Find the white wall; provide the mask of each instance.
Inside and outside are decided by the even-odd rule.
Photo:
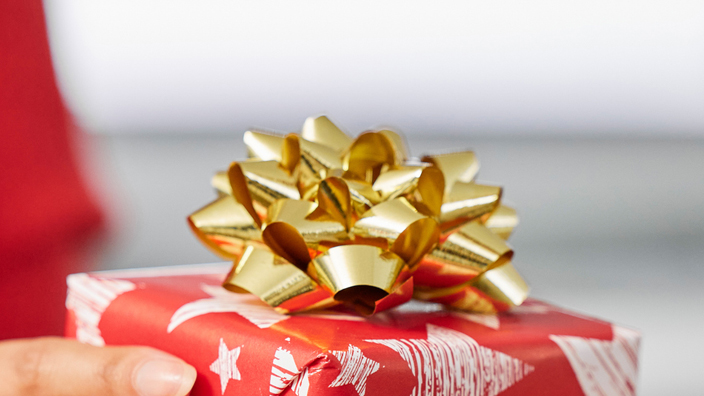
[[[475,1],[332,2],[236,1],[114,1],[46,0],[51,42],[60,81],[71,107],[90,130],[104,133],[241,131],[253,125],[295,131],[307,115],[325,112],[355,132],[380,122],[396,125],[411,135],[427,132],[490,134],[563,134],[704,136],[704,1],[673,0],[560,2],[555,0],[479,2]]]

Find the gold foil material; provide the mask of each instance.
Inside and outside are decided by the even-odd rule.
[[[388,138],[394,147],[396,163],[401,164],[405,162],[410,156],[404,137],[396,132],[389,130],[381,130],[377,132]]]
[[[521,304],[527,297],[529,288],[510,262],[506,262],[500,266],[490,269],[468,282],[454,287],[440,288],[417,287],[414,291],[414,298],[440,303],[459,309],[485,313],[492,313],[506,310]]]
[[[349,239],[345,226],[337,221],[322,216],[315,220],[310,219],[317,217],[319,205],[309,201],[286,199],[281,199],[270,206],[266,225],[263,229],[264,241],[273,232],[277,236],[272,236],[279,240],[287,239],[299,239],[312,248],[316,248],[321,241],[342,242]],[[287,226],[286,231],[280,232],[280,228],[273,229],[279,224]],[[275,252],[286,257],[277,250],[272,247]]]
[[[439,229],[436,220],[421,214],[404,198],[399,198],[384,202],[375,206],[363,215],[355,224],[351,230],[354,235],[363,238],[381,238],[388,241],[389,250],[395,253],[405,260],[411,268],[437,243],[439,236]]]
[[[373,189],[379,192],[382,200],[388,200],[403,196],[413,203],[416,208],[421,212],[431,216],[438,216],[441,212],[443,201],[444,179],[442,172],[436,167],[432,166],[402,166],[386,172],[380,175],[374,183]]]
[[[201,241],[220,257],[232,260],[241,256],[246,242],[253,240],[261,240],[261,231],[244,206],[236,202],[232,196],[223,196],[189,216],[188,221],[193,231]]]
[[[513,251],[504,240],[479,223],[468,223],[451,235],[439,246],[426,255],[420,265],[425,268],[423,272],[429,272],[417,280],[417,284],[424,285],[437,286],[448,283],[456,285],[470,280],[489,269],[500,266],[510,261],[513,256]],[[447,282],[441,280],[447,278]]]
[[[282,151],[281,155],[280,166],[290,174],[293,174],[296,168],[300,161],[301,155],[300,141],[298,137],[294,134],[289,134],[284,138],[282,146]]]
[[[232,190],[229,179],[228,173],[229,172],[225,171],[218,172],[212,177],[211,182],[212,187],[217,191],[219,195],[232,195]]]
[[[395,164],[396,158],[395,148],[391,142],[384,134],[373,132],[366,132],[362,134],[353,142],[344,158],[344,168],[350,176],[350,178],[366,181],[373,184],[382,171],[388,170]]]
[[[296,185],[296,179],[290,175],[275,161],[257,161],[255,162],[233,162],[228,172],[228,176],[232,187],[232,192],[235,199],[243,205],[257,223],[261,225],[261,218],[265,217],[269,206],[277,200],[283,198],[300,199],[300,194]]]
[[[265,161],[273,161],[282,162],[282,153],[284,142],[284,137],[268,133],[253,131],[246,131],[243,136],[243,140],[247,148],[249,158]]]
[[[336,126],[325,116],[320,116],[318,117],[309,117],[303,124],[301,135],[304,139],[329,147],[340,153],[344,152],[349,147],[353,140],[343,132]]]
[[[445,177],[445,182],[446,194],[452,190],[454,183],[459,182],[463,182],[468,183],[474,181],[479,169],[479,163],[476,158],[475,154],[471,151],[465,151],[452,153],[436,155],[424,156],[421,161],[434,164],[442,171]]]
[[[322,180],[330,176],[331,171],[340,169],[344,166],[338,152],[329,147],[302,139],[298,139],[300,149],[299,186],[300,190],[303,191],[303,199],[308,199],[315,196],[317,192],[317,184]]]
[[[483,225],[476,223],[468,223],[450,236],[443,243],[424,258],[420,265],[419,276],[416,280],[417,287],[414,297],[441,303],[462,309],[467,309],[471,306],[473,310],[487,312],[506,309],[511,306],[520,305],[527,297],[528,287],[510,262],[513,256],[513,251],[502,238]],[[455,286],[437,287],[451,282],[455,282]],[[490,302],[493,308],[489,309],[486,302]]]
[[[485,219],[489,217],[494,210],[498,207],[502,194],[502,190],[500,187],[484,185],[473,183],[456,182],[450,192],[445,198],[440,210],[440,214],[439,218],[442,230],[445,232],[469,221],[477,219]]]
[[[518,224],[518,217],[515,209],[501,204],[490,216],[485,223],[485,226],[500,237],[507,241],[514,229]]]
[[[364,181],[345,179],[344,180],[349,189],[353,208],[357,216],[360,216],[372,207],[382,201],[378,192],[374,190],[371,184]]]
[[[256,295],[281,313],[289,313],[308,309],[313,305],[320,306],[322,301],[328,301],[333,304],[329,293],[325,291],[303,271],[267,250],[249,246],[236,266],[227,277],[223,284],[226,289],[235,292],[248,292]]]
[[[422,162],[411,163],[403,136],[389,130],[366,132],[352,140],[325,116],[307,119],[300,134],[281,135],[252,131],[246,132],[244,137],[250,160],[232,163],[227,172],[218,172],[211,180],[220,197],[187,219],[197,237],[217,254],[238,262],[223,285],[231,291],[254,293],[280,312],[293,312],[323,307],[342,302],[364,314],[371,314],[400,304],[413,297],[442,303],[452,307],[480,312],[498,312],[519,304],[526,298],[528,288],[511,264],[513,252],[505,241],[517,223],[515,210],[501,205],[502,188],[474,183],[479,166],[473,152],[425,156]]]
[[[330,219],[343,225],[348,232],[353,218],[353,210],[350,191],[345,181],[337,177],[330,177],[320,182],[317,194],[318,208],[308,218],[319,221]]]
[[[529,289],[525,282],[515,269],[511,263],[509,262],[485,272],[472,281],[471,285],[492,298],[510,305],[520,305],[527,297]]]
[[[398,278],[402,271],[407,268],[405,261],[395,254],[377,247],[362,245],[345,245],[331,248],[324,254],[313,260],[309,272],[313,278],[324,288],[334,295],[335,299],[353,307],[361,312],[369,314],[375,310],[376,302],[392,293]]]

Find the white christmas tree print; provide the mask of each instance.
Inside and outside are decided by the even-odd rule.
[[[68,290],[66,304],[66,308],[74,312],[76,323],[76,337],[78,341],[97,346],[104,346],[105,342],[98,327],[103,314],[110,304],[121,294],[136,289],[136,285],[130,281],[124,280],[95,277],[82,273],[68,276],[67,280]]]
[[[221,384],[221,389],[223,396],[224,394],[230,379],[237,380],[241,380],[241,376],[236,364],[240,354],[241,347],[237,347],[231,350],[230,351],[222,338],[221,337],[218,352],[218,357],[209,367],[211,371],[219,375]]]
[[[503,353],[479,345],[475,340],[463,333],[427,323],[427,339],[383,339],[366,341],[383,345],[397,352],[406,361],[417,382],[410,396],[453,395],[482,396],[495,396],[521,380],[535,369],[534,367]]]
[[[550,335],[550,339],[558,345],[566,356],[586,396],[606,395],[621,396],[631,396],[636,394],[637,370],[637,364],[640,336],[638,332],[617,326],[613,326],[613,341],[603,340],[561,335]]]
[[[364,396],[366,391],[366,384],[368,376],[378,371],[380,364],[377,362],[366,357],[359,348],[349,345],[347,351],[330,351],[340,362],[342,366],[341,371],[337,378],[328,387],[337,387],[349,384],[353,385],[359,396]]]
[[[219,286],[202,284],[201,289],[211,297],[194,301],[186,304],[179,308],[173,315],[167,328],[167,332],[170,333],[187,320],[210,313],[235,312],[260,328],[267,328],[278,322],[288,319],[289,316],[279,313],[255,296],[250,294],[233,293]]]
[[[299,370],[292,355],[289,351],[280,347],[276,350],[272,368],[272,373],[270,381],[270,395],[280,395],[289,385],[296,395],[301,396],[307,396],[309,387],[308,372],[307,368]]]

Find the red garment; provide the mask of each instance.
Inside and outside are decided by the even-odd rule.
[[[81,180],[72,150],[72,143],[77,137],[69,116],[62,103],[53,72],[41,0],[0,0],[0,339],[63,333],[65,274],[81,269],[81,257],[88,236],[95,233],[101,224],[101,214]]]

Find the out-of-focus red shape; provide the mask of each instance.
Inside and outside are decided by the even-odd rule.
[[[77,135],[58,91],[52,66],[42,3],[38,0],[0,0],[0,318],[0,338],[23,337],[63,333],[65,275],[80,269],[86,240],[100,229],[102,222],[101,213],[82,181],[77,167],[73,144]]]

